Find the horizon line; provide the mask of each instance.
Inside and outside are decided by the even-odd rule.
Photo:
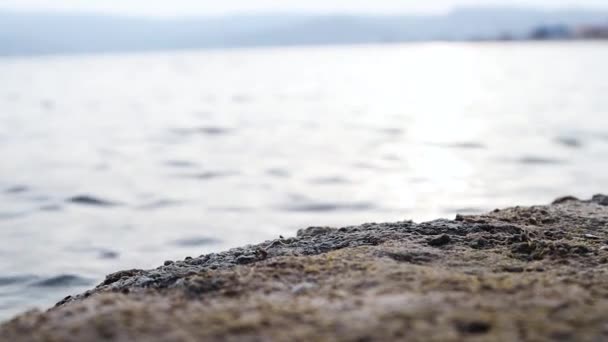
[[[416,16],[437,17],[448,16],[460,12],[472,10],[478,11],[491,10],[498,11],[502,10],[509,11],[521,11],[551,13],[557,13],[567,11],[579,11],[590,12],[597,11],[608,12],[608,4],[605,6],[591,5],[581,6],[571,5],[560,7],[555,7],[547,8],[539,6],[524,6],[496,5],[468,6],[456,6],[443,11],[424,11],[406,12],[382,11],[372,12],[340,10],[325,11],[305,10],[307,11],[296,10],[288,11],[290,10],[231,11],[223,13],[203,14],[188,14],[180,15],[176,14],[166,15],[158,15],[139,13],[121,13],[116,11],[92,10],[38,9],[28,9],[0,8],[0,14],[7,14],[25,15],[29,14],[40,15],[96,16],[157,20],[216,18],[271,16],[341,16],[364,17],[412,17]]]

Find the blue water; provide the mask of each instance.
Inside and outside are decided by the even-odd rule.
[[[544,204],[565,193],[585,197],[608,189],[608,66],[608,45],[601,43],[512,44],[436,44],[179,52],[124,55],[74,56],[0,59],[0,320],[34,307],[47,307],[66,296],[94,286],[107,274],[122,269],[156,267],[163,262],[295,234],[296,229],[311,225],[339,226],[373,221],[422,220],[484,211],[515,204]]]

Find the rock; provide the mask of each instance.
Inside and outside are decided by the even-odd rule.
[[[594,195],[591,201],[604,206],[608,206],[608,196],[602,195],[603,194]]]
[[[440,237],[429,240],[428,244],[431,246],[438,247],[446,245],[450,243],[452,239],[451,238],[449,235],[445,234],[444,234],[440,236]]]
[[[331,232],[335,229],[328,227],[308,227],[310,228],[302,229],[298,230],[297,235],[299,237],[312,236],[323,235]]]
[[[33,311],[23,314],[0,326],[0,341],[197,341],[201,340],[290,341],[294,340],[369,341],[403,340],[422,341],[458,341],[471,339],[481,341],[608,340],[608,260],[606,256],[608,237],[608,208],[606,196],[598,195],[591,200],[561,199],[548,206],[520,207],[497,210],[483,215],[459,216],[457,221],[439,220],[417,224],[410,221],[379,224],[373,223],[342,228],[314,227],[299,231],[297,237],[266,242],[166,264],[154,270],[131,270],[114,273],[95,288],[79,295],[68,296],[47,312]]]

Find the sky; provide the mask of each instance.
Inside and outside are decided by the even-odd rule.
[[[608,8],[608,0],[457,0],[0,0],[0,9],[23,10],[46,10],[99,12],[129,15],[163,16],[206,15],[219,15],[238,12],[283,12],[287,11],[300,12],[323,12],[396,13],[437,13],[446,12],[456,7],[471,6],[499,6],[552,8],[575,7],[589,7]]]

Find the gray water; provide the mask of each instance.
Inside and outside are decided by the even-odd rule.
[[[504,206],[546,203],[565,193],[585,197],[608,190],[608,45],[603,43],[557,43],[553,44],[440,44],[177,52],[125,55],[65,56],[0,59],[0,320],[33,307],[48,307],[65,296],[95,286],[106,274],[122,269],[155,267],[167,260],[174,260],[295,234],[296,229],[312,225],[339,226],[377,221],[424,220],[485,211]]]

